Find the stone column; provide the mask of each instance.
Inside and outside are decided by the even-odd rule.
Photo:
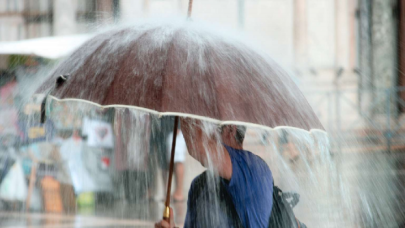
[[[105,23],[107,24],[112,21],[113,15],[113,1],[111,0],[98,0],[96,3],[97,19],[98,23],[102,23],[101,24]]]
[[[150,0],[143,0],[143,4],[142,8],[143,6],[142,10],[145,17],[146,16],[149,14],[150,6]]]
[[[349,68],[353,73],[353,70],[357,67],[358,61],[357,63],[358,58],[357,53],[357,31],[358,27],[357,18],[356,12],[359,0],[348,0],[349,2],[349,53]]]
[[[397,108],[395,102],[395,93],[391,94],[392,96],[390,100],[387,99],[387,94],[384,89],[390,89],[397,85],[397,46],[398,42],[397,37],[397,25],[395,12],[396,4],[395,0],[359,0],[359,27],[360,43],[359,47],[360,73],[359,88],[361,100],[360,107],[364,112],[366,106],[374,106],[371,111],[372,115],[377,114],[381,114],[389,112],[392,114],[397,114]],[[363,89],[369,91],[366,93],[361,93]],[[389,109],[387,104],[391,104]]]
[[[53,13],[54,11],[53,20],[53,29],[54,35],[58,36],[59,35],[68,35],[75,34],[76,32],[76,9],[77,4],[76,0],[54,0],[53,5]]]
[[[348,31],[349,25],[349,14],[348,16],[349,9],[348,0],[335,0],[335,36],[336,34],[335,41],[336,42],[335,49],[335,68],[342,68],[347,72],[349,65],[349,29]],[[349,0],[350,2],[355,1],[353,0]]]
[[[121,0],[119,5],[120,9],[120,19],[125,21],[126,20],[131,20],[137,18],[143,17],[144,12],[143,11],[143,1],[137,0],[138,1],[128,0]]]
[[[405,87],[405,0],[400,0],[399,3],[399,32],[398,30],[399,35],[399,39],[400,39],[398,43],[399,49],[398,48],[399,66],[399,70],[398,74],[399,80],[398,79],[399,84],[398,85],[402,87]],[[399,93],[400,98],[404,103],[400,103],[399,105],[401,112],[405,113],[405,89]]]
[[[384,113],[388,112],[387,101],[387,95],[380,89],[394,88],[397,84],[397,25],[396,18],[394,14],[394,10],[396,6],[395,1],[391,0],[373,0],[371,21],[372,25],[371,34],[372,32],[372,60],[371,64],[373,75],[373,82],[375,90],[375,96],[376,96],[374,101],[379,102],[374,111],[377,113]],[[397,112],[395,103],[392,97],[390,101],[391,105],[391,109],[390,111],[392,114]],[[394,92],[393,96],[397,96]]]
[[[245,0],[237,0],[238,2],[238,26],[241,30],[242,29],[244,28],[245,20]]]
[[[396,56],[397,40],[397,24],[395,16],[393,14],[395,5],[393,0],[373,0],[372,21],[372,33],[373,59],[372,66],[373,66],[375,85],[378,88],[391,87],[396,85],[396,68],[395,68],[397,60]]]
[[[359,55],[359,69],[358,73],[359,81],[358,79],[359,101],[359,113],[369,115],[367,108],[369,104],[373,101],[373,75],[372,66],[372,34],[371,30],[372,24],[371,20],[372,10],[372,0],[359,0],[358,5],[358,14],[357,12],[359,23],[358,33],[359,39],[358,53]]]
[[[294,3],[294,60],[294,64],[298,70],[302,70],[307,67],[308,62],[307,61],[308,57],[307,46],[308,48],[307,14],[307,0],[295,0]]]

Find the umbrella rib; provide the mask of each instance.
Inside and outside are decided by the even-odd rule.
[[[163,110],[164,100],[165,93],[164,93],[166,85],[166,78],[167,68],[169,60],[169,55],[174,48],[174,41],[178,33],[180,32],[181,28],[180,28],[175,32],[174,32],[173,36],[169,44],[170,45],[167,51],[166,58],[166,60],[162,71],[160,76],[162,80],[162,86],[161,90],[162,94],[162,99],[160,99],[161,102],[160,107],[160,111],[162,111]]]
[[[115,79],[118,73],[119,75],[120,70],[122,67],[126,62],[127,61],[122,61],[117,69],[115,75],[114,73],[114,79],[106,91],[107,91],[106,95],[102,101],[101,104],[106,104],[106,100],[108,99],[109,96],[107,95],[110,94],[110,90],[113,88],[114,88],[115,81],[119,81]],[[140,39],[146,35],[148,34],[146,33],[152,32],[157,29],[154,29],[154,30],[147,31],[149,30],[144,31],[144,33],[140,35],[135,39],[132,42],[131,40],[131,44],[133,44],[137,42]],[[129,49],[125,52],[124,56],[126,56],[130,54],[132,50],[131,48],[127,48]],[[130,45],[129,45],[130,47],[132,46]]]
[[[213,74],[213,81],[210,86],[214,87],[213,88],[213,91],[215,91],[215,100],[216,104],[215,105],[217,114],[219,119],[222,119],[222,114],[221,109],[220,109],[218,104],[220,103],[218,94],[219,94],[218,88],[217,77],[215,77],[215,69],[216,63],[214,62],[214,58],[210,57],[208,57],[211,52],[212,49],[213,51],[213,47],[209,47],[211,48],[207,48],[207,50],[205,53],[207,59],[209,63],[208,65],[209,69],[209,74]]]

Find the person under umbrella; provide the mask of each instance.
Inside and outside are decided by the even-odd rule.
[[[271,171],[265,162],[259,157],[250,152],[243,149],[243,141],[245,136],[246,126],[226,125],[219,128],[217,133],[208,134],[204,131],[200,121],[196,121],[181,118],[181,126],[189,153],[192,157],[201,163],[204,167],[213,169],[215,177],[219,178],[219,184],[229,199],[225,200],[225,203],[232,204],[239,218],[234,217],[231,212],[227,211],[226,205],[217,205],[214,203],[215,199],[206,183],[202,184],[205,173],[201,174],[195,178],[191,185],[188,197],[187,209],[187,213],[184,227],[267,227],[269,223],[273,202],[272,196],[273,188],[273,179]],[[156,228],[164,228],[175,227],[174,223],[174,219],[170,219],[170,225],[167,221],[163,220],[155,224]]]

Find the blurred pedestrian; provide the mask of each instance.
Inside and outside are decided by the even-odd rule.
[[[174,118],[170,116],[156,117],[158,116],[152,116],[151,119],[150,144],[150,150],[149,154],[150,154],[148,162],[149,162],[148,167],[149,167],[148,174],[149,182],[148,191],[148,199],[153,200],[156,193],[156,180],[160,170],[163,182],[163,186],[166,186],[169,164],[167,153],[168,148],[167,145],[166,140],[168,136],[173,130],[173,126]]]
[[[115,110],[115,126],[114,128],[116,137],[115,156],[115,168],[121,174],[124,190],[124,194],[126,202],[136,203],[146,199],[147,195],[148,177],[148,173],[149,169],[148,164],[149,147],[150,125],[150,115],[130,109]]]
[[[184,137],[180,129],[180,127],[178,127],[176,140],[176,144],[174,162],[174,172],[176,183],[175,190],[173,194],[172,198],[174,202],[180,202],[184,201],[183,187],[184,173],[184,164],[186,156],[187,147],[185,142]],[[168,157],[170,157],[173,137],[173,133],[170,133],[168,137],[167,138],[167,147]]]

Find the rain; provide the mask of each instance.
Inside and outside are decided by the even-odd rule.
[[[72,1],[41,0],[36,1],[0,0],[0,227],[165,227],[166,221],[178,227],[405,227],[404,190],[405,139],[404,132],[405,88],[403,42],[405,6],[402,1],[268,0],[142,0],[137,1],[115,0]]]

